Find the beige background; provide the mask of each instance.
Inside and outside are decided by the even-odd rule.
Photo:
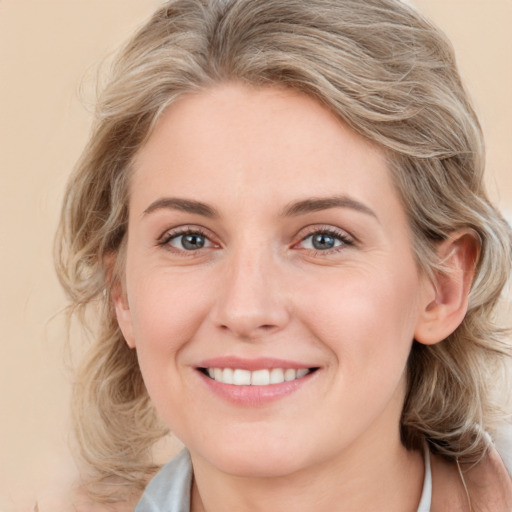
[[[52,268],[51,249],[64,182],[86,139],[90,121],[88,110],[93,98],[94,74],[97,64],[138,26],[161,1],[153,0],[0,0],[0,324],[2,335],[0,348],[0,512],[33,511],[37,500],[40,512],[57,512],[73,510],[63,497],[76,471],[69,455],[68,409],[69,379],[63,360],[64,322],[61,316],[53,317],[65,304]],[[512,0],[415,0],[415,4],[442,26],[451,38],[457,51],[462,72],[475,101],[487,135],[490,193],[512,219]],[[82,82],[85,93],[81,100],[77,92]]]

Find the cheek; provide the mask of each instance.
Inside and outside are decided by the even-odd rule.
[[[129,296],[134,338],[142,371],[148,366],[155,367],[164,366],[168,361],[176,356],[184,345],[192,338],[207,312],[205,294],[202,294],[197,283],[191,283],[189,279],[174,275],[168,272],[148,269],[143,274],[135,275],[131,281],[133,285],[129,290]]]
[[[159,413],[167,425],[180,424],[175,415],[177,410],[184,417],[190,409],[180,368],[180,356],[188,343],[194,336],[204,317],[204,305],[196,288],[164,273],[158,272],[152,273],[148,271],[144,276],[132,281],[134,285],[130,291],[131,298],[130,305],[138,362],[148,392]]]
[[[306,280],[297,294],[309,328],[318,340],[322,341],[334,353],[339,364],[343,366],[349,374],[359,374],[370,368],[374,370],[377,365],[383,369],[387,367],[402,368],[408,356],[414,334],[418,309],[418,279],[414,269],[397,274],[380,268],[378,272],[371,268],[363,270],[349,269],[322,281]]]

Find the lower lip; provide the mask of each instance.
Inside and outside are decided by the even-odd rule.
[[[276,401],[290,395],[299,390],[305,385],[312,380],[313,376],[317,374],[318,370],[312,372],[301,378],[277,384],[272,384],[264,386],[224,384],[209,377],[197,369],[197,372],[201,379],[209,389],[211,391],[218,396],[227,401],[240,406],[255,407],[262,406]]]

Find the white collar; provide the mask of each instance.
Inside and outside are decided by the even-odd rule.
[[[425,446],[424,455],[425,467],[425,471],[422,495],[420,501],[417,512],[430,512],[432,497],[432,480],[430,458],[430,453],[429,449]]]

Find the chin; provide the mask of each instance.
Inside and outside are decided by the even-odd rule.
[[[272,478],[283,477],[297,472],[308,465],[307,454],[297,446],[294,450],[288,443],[281,443],[275,441],[268,443],[255,442],[248,446],[242,446],[231,443],[215,449],[210,448],[204,456],[210,464],[226,474],[247,478]],[[314,462],[309,460],[309,464]]]

